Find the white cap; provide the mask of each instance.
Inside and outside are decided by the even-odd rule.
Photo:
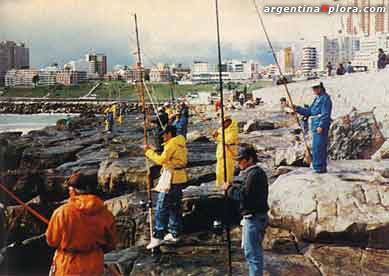
[[[166,103],[165,101],[164,106],[169,106],[171,104],[167,102]]]

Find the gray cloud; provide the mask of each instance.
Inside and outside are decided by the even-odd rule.
[[[133,63],[132,53],[135,49],[134,34],[134,23],[130,13],[138,12],[142,50],[147,54],[145,61],[149,63],[170,62],[190,63],[197,58],[216,60],[216,38],[214,2],[207,0],[182,1],[178,0],[113,0],[109,1],[99,0],[0,0],[0,40],[25,41],[30,48],[32,65],[39,67],[55,61],[60,63],[80,58],[91,49],[108,54],[109,65]],[[224,0],[220,1],[221,29],[224,58],[259,58],[262,63],[271,62],[271,57],[251,1]],[[286,46],[302,37],[310,39],[334,29],[335,21],[329,17],[298,14],[281,16],[264,15],[266,25],[272,39],[277,47]],[[258,0],[258,5],[285,4],[313,3],[307,0]]]

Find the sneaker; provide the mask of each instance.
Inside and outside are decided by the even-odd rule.
[[[164,241],[163,240],[152,237],[149,244],[148,244],[146,248],[149,249],[153,249],[163,244]]]
[[[176,238],[170,233],[168,234],[164,237],[164,241],[171,243],[176,243],[180,241],[180,238],[178,237]]]

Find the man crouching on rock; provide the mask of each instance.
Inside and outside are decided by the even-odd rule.
[[[249,276],[263,276],[263,256],[262,243],[268,221],[267,213],[269,209],[268,204],[268,181],[265,172],[257,165],[258,161],[257,155],[254,148],[249,147],[241,147],[236,158],[240,171],[239,177],[240,181],[236,181],[231,185],[225,184],[224,188],[228,197],[240,202],[240,212],[243,217],[241,223],[243,225],[242,236],[242,244],[244,249],[244,253],[249,269]]]
[[[159,192],[155,212],[155,223],[153,236],[146,249],[152,249],[159,246],[165,241],[174,243],[179,241],[179,237],[182,231],[182,209],[181,205],[182,193],[182,184],[187,182],[187,174],[185,169],[187,164],[187,151],[185,138],[181,135],[176,136],[176,127],[168,125],[163,132],[164,149],[161,155],[157,154],[149,145],[145,145],[145,154],[147,158],[162,166],[161,175],[158,184],[154,190]]]
[[[50,271],[50,276],[66,276],[70,275],[95,276],[103,275],[104,271],[104,253],[114,249],[116,244],[116,238],[114,218],[111,212],[104,206],[104,202],[96,196],[92,194],[93,188],[97,181],[96,176],[84,175],[80,173],[74,173],[67,181],[70,197],[67,203],[55,210],[50,220],[46,235],[48,245],[57,248]]]

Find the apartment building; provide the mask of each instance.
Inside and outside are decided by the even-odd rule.
[[[11,41],[1,41],[0,44],[0,84],[4,84],[6,72],[12,69],[28,69],[30,65],[29,60],[29,48],[25,47],[25,43],[18,43]]]

